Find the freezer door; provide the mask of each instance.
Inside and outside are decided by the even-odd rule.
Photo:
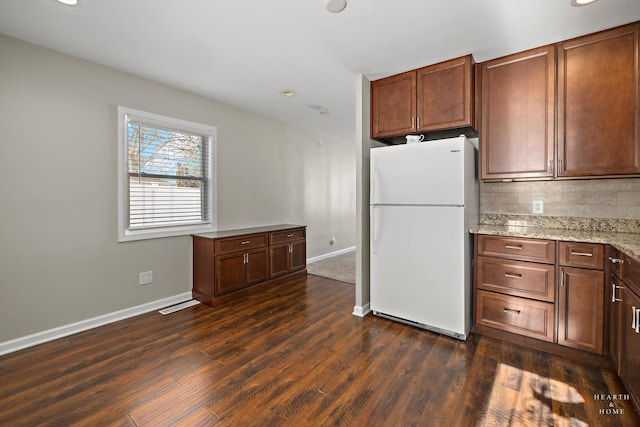
[[[464,228],[464,208],[456,207],[380,206],[372,206],[371,211],[371,246],[370,307],[374,311],[462,335],[466,337],[470,327],[471,280],[470,275],[469,235]]]
[[[474,149],[463,135],[462,137],[418,143],[375,148],[371,150],[370,203],[377,205],[381,204],[442,205],[464,205],[465,159],[465,150]]]

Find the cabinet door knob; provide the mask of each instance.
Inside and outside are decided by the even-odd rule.
[[[611,257],[607,258],[614,264],[622,264],[625,262],[621,259]]]

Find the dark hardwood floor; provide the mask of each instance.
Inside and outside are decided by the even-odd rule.
[[[639,420],[628,400],[602,400],[596,396],[625,393],[614,373],[474,334],[465,342],[372,316],[361,318],[351,315],[354,302],[354,285],[310,275],[305,279],[294,280],[243,301],[215,309],[199,305],[165,316],[153,312],[0,357],[0,426],[88,425],[145,426],[474,426],[639,426]],[[611,415],[611,402],[623,414]]]

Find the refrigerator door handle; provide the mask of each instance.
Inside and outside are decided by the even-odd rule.
[[[371,206],[370,209],[370,219],[371,225],[370,223],[371,231],[371,246],[370,250],[371,254],[375,254],[377,250],[376,230],[375,213],[375,206]]]
[[[374,160],[372,166],[372,172],[371,177],[372,175],[371,184],[371,190],[370,194],[371,198],[370,203],[374,203],[375,199],[376,186],[377,166],[377,162],[374,157]]]

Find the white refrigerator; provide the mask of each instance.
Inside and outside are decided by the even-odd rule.
[[[475,149],[465,136],[454,138],[375,148],[371,150],[370,203],[370,307],[374,314],[464,340],[468,337],[472,322],[472,237],[468,230],[478,219],[476,163]]]

